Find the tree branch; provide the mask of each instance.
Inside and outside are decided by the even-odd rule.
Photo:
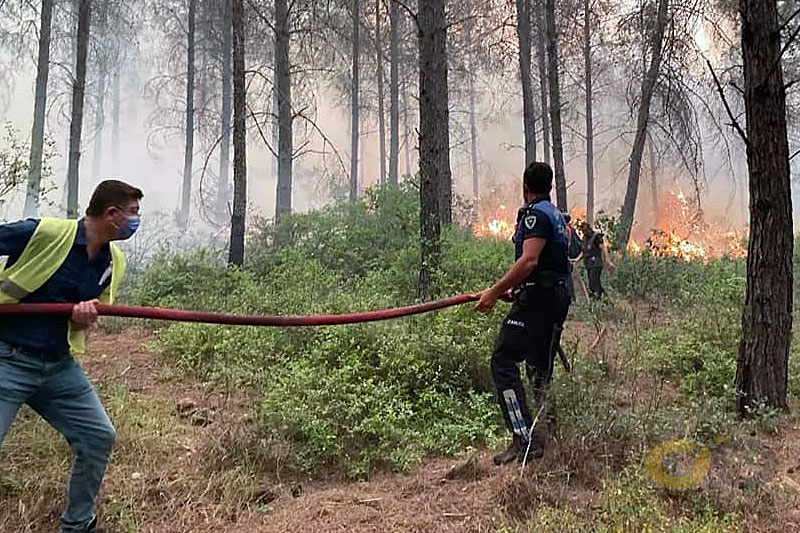
[[[749,142],[747,137],[740,125],[738,121],[733,114],[729,104],[724,94],[724,91],[710,61],[706,58],[706,62],[713,78],[716,87],[724,106],[733,126],[744,142],[749,149]]]

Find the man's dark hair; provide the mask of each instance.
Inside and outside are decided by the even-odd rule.
[[[539,162],[533,162],[525,169],[523,177],[525,187],[533,194],[549,194],[552,188],[553,174],[552,168],[547,163]]]
[[[102,181],[96,188],[92,196],[86,211],[86,215],[91,216],[101,216],[108,207],[115,206],[123,207],[133,200],[139,200],[144,197],[141,190],[121,181],[111,179]]]

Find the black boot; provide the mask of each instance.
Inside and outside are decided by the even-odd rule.
[[[514,434],[512,442],[506,450],[495,455],[493,459],[495,465],[503,465],[520,459],[523,455],[528,444],[523,442],[521,437],[515,434]]]
[[[518,462],[529,462],[532,460],[537,460],[542,458],[544,454],[544,440],[541,436],[534,434],[530,442],[530,447],[527,443],[523,445],[518,457]],[[525,461],[525,456],[527,452],[527,461]]]

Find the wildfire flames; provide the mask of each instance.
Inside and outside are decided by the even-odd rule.
[[[675,257],[690,261],[703,261],[724,256],[735,257],[745,257],[746,251],[743,242],[747,235],[746,230],[733,230],[705,221],[703,215],[681,190],[665,192],[660,199],[658,212],[654,223],[639,223],[633,228],[627,249],[631,254],[648,253],[658,257]],[[517,209],[509,209],[503,203],[497,202],[493,205],[483,201],[478,207],[476,219],[473,225],[473,233],[480,238],[508,239],[513,235]],[[573,227],[578,228],[586,216],[585,210],[575,206],[570,212]]]
[[[515,230],[514,225],[516,218],[516,213],[508,209],[504,204],[499,204],[494,207],[487,207],[479,208],[478,219],[473,226],[473,232],[475,236],[482,238],[507,239],[511,238]]]
[[[703,216],[681,191],[668,191],[662,195],[655,223],[649,231],[649,235],[642,235],[643,230],[634,228],[627,250],[631,253],[647,252],[658,257],[676,257],[689,261],[703,261],[724,256],[735,257],[745,257],[746,251],[742,244],[746,236],[746,231],[727,229],[715,224],[706,222]]]

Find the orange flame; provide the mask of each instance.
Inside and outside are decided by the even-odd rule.
[[[688,200],[683,192],[679,190],[665,192],[661,198],[656,222],[650,230],[649,235],[643,235],[643,229],[634,230],[627,248],[631,254],[646,252],[659,257],[675,257],[690,261],[706,261],[711,258],[726,256],[733,257],[744,257],[747,253],[741,243],[746,236],[746,231],[728,229],[705,221],[702,213]]]
[[[746,250],[742,243],[747,236],[746,230],[737,230],[706,222],[703,215],[681,190],[663,192],[655,223],[637,225],[633,230],[626,250],[633,254],[648,253],[660,257],[675,257],[690,261],[703,261],[724,256],[739,258],[746,256]],[[477,203],[472,228],[474,235],[480,238],[509,239],[515,231],[516,208],[509,209],[496,195],[493,199],[486,198]],[[573,227],[579,228],[582,221],[586,219],[586,209],[576,205],[570,211]]]
[[[477,219],[473,225],[473,232],[475,236],[481,238],[510,239],[514,232],[514,226],[516,215],[503,204],[498,204],[493,207],[489,206],[478,206]]]

